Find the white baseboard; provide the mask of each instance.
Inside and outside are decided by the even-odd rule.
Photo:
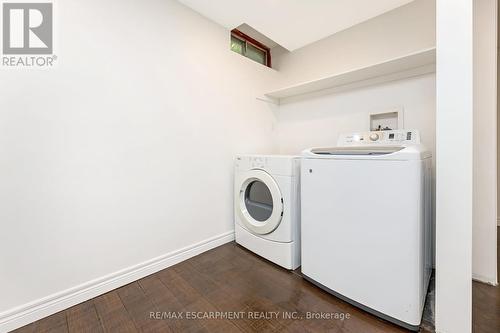
[[[181,249],[166,254],[139,264],[91,281],[82,284],[77,286],[7,311],[0,314],[0,332],[7,332],[15,329],[68,308],[105,293],[152,274],[183,261],[209,250],[234,240],[234,231],[230,231]]]
[[[494,286],[497,286],[498,284],[495,278],[490,278],[483,276],[475,274],[472,274],[472,280]]]

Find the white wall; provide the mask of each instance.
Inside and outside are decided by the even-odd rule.
[[[473,197],[474,201],[473,213],[472,254],[472,274],[475,279],[492,284],[497,284],[497,178],[497,41],[497,0],[475,0],[474,13],[474,167]]]
[[[417,0],[407,5],[403,6],[314,43],[290,53],[286,53],[272,60],[280,72],[278,88],[315,79],[381,62],[435,46],[435,0]]]
[[[441,333],[455,333],[470,332],[472,325],[471,315],[472,267],[471,259],[472,255],[473,157],[473,0],[437,0],[437,62],[436,163],[436,272],[436,332]]]
[[[273,116],[266,104],[256,100],[278,73],[229,51],[229,32],[174,1],[164,0],[57,1],[58,67],[48,70],[4,70],[0,76],[0,219],[0,320],[15,308],[181,248],[233,230],[232,203],[232,174],[233,158],[236,153],[269,153],[273,151],[272,138]]]
[[[500,24],[498,24],[498,20],[500,17],[500,7],[497,3],[497,62],[497,226],[500,226],[500,211],[498,207],[500,207],[500,196],[498,192],[498,189],[500,189],[500,136],[498,132],[498,129],[500,129],[500,103],[498,103],[498,96],[500,96],[500,66],[498,66],[500,62],[500,47],[498,47],[500,44]]]
[[[405,127],[421,130],[424,143],[434,151],[435,117],[435,75],[426,76],[333,94],[322,94],[300,97],[277,108],[277,135],[280,152],[295,154],[308,147],[331,145],[336,144],[338,134],[345,132],[369,130],[369,114],[388,111],[396,107],[403,107],[405,116]],[[280,69],[279,83],[282,87],[369,65],[435,46],[435,0],[418,0],[291,53],[284,53],[273,60]]]
[[[280,153],[289,154],[299,154],[304,148],[332,146],[336,145],[339,134],[352,132],[369,130],[369,114],[390,111],[396,108],[404,108],[404,115],[405,127],[409,129],[420,129],[423,143],[433,151],[435,144],[435,75],[430,74],[411,79],[402,80],[345,92],[304,99],[283,105],[276,111],[277,117],[277,131]]]
[[[498,103],[498,96],[500,96],[500,66],[498,66],[498,63],[500,63],[500,47],[498,47],[500,44],[500,24],[498,24],[498,20],[500,17],[500,7],[497,3],[497,61],[497,170],[497,188],[500,189],[500,136],[498,130],[500,127],[500,103]],[[498,207],[500,207],[500,196],[497,189],[497,222],[497,226],[500,226],[500,211]]]

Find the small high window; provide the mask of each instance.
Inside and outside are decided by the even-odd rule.
[[[270,49],[266,46],[247,35],[236,29],[231,31],[231,44],[230,46],[231,50],[244,56],[266,66],[271,67],[271,54]]]

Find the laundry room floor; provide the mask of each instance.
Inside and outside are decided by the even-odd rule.
[[[15,332],[177,332],[345,332],[353,333],[364,332],[376,333],[405,332],[407,331],[358,309],[326,293],[303,279],[299,271],[289,272],[261,258],[232,242],[209,251],[174,266],[19,329]],[[475,332],[498,332],[498,319],[491,319],[500,304],[499,289],[474,283],[474,294]],[[242,311],[246,314],[238,319],[186,319],[186,313],[225,313]],[[349,319],[284,319],[284,313],[295,313],[305,317],[307,312],[343,315],[349,314]],[[424,327],[421,332],[431,332],[424,314]],[[159,312],[159,318],[150,318],[152,312]],[[272,313],[279,313],[277,317],[268,317]],[[160,318],[169,313],[171,318]],[[249,318],[248,313],[253,313],[254,318]],[[489,306],[485,313],[481,308]]]
[[[500,332],[500,286],[493,286],[478,282],[473,281],[472,296],[472,301],[473,333],[496,333]],[[500,276],[500,226],[497,229],[497,262],[498,276]]]
[[[378,332],[382,333],[406,331],[400,328],[356,308],[326,293],[303,279],[298,271],[289,272],[261,258],[232,242],[214,249],[174,266],[24,327],[15,332],[135,332],[139,331],[158,332],[279,332]],[[243,311],[246,315],[238,319],[150,319],[150,312],[178,313],[185,314],[192,311],[207,313]],[[342,320],[312,319],[286,319],[282,317],[287,313],[294,313],[305,316],[307,312],[343,315],[349,314],[350,318]],[[278,313],[277,317],[262,317],[272,313]],[[247,318],[251,311],[255,318]]]
[[[407,332],[402,329],[356,308],[324,292],[301,278],[300,271],[289,272],[261,258],[232,242],[214,249],[174,266],[19,329],[14,332],[214,332],[347,332],[351,333],[390,332]],[[214,320],[182,319],[159,320],[150,318],[150,312],[183,312],[192,311],[210,312],[225,311],[264,312],[337,313],[350,314],[350,318],[343,320],[298,320],[277,318],[265,319]],[[500,333],[500,288],[473,282],[473,333]],[[432,332],[432,325],[429,321],[433,306],[431,301],[425,308],[422,332]]]

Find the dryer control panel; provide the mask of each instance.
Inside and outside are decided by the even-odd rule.
[[[379,145],[388,146],[392,145],[415,144],[420,144],[420,133],[416,130],[389,130],[385,131],[376,131],[344,134],[340,135],[337,144],[339,146],[358,146]]]

